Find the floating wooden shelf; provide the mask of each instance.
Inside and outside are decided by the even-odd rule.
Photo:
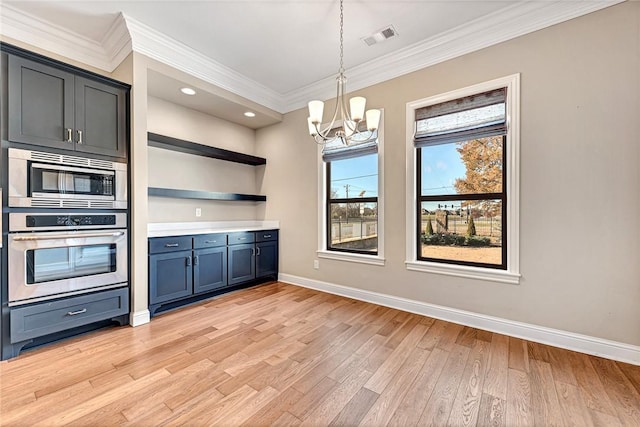
[[[266,201],[266,196],[262,195],[215,192],[188,190],[151,187],[148,188],[148,195],[151,196],[176,198],[199,199],[209,200],[230,201]]]
[[[259,157],[200,144],[175,138],[148,132],[148,146],[186,153],[223,160],[238,163],[256,166],[266,164],[266,159]]]

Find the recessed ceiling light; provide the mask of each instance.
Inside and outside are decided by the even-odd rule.
[[[256,116],[256,114],[254,112],[248,111],[243,114],[247,117],[248,117],[252,118]]]
[[[187,95],[195,95],[196,93],[197,92],[193,89],[188,87],[184,87],[180,89],[182,93],[183,93]]]

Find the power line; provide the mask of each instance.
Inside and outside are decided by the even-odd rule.
[[[378,176],[378,174],[371,174],[367,175],[364,175],[352,177],[340,179],[333,179],[330,181],[335,182],[349,180],[354,179],[370,177]]]

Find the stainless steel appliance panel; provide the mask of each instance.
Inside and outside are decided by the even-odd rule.
[[[8,203],[10,207],[62,208],[127,209],[127,164],[103,160],[12,148],[8,148],[8,178],[9,186]]]
[[[128,281],[127,264],[127,229],[108,230],[49,232],[25,233],[10,233],[8,237],[8,248],[9,306],[17,305],[86,292],[107,287],[120,286]]]

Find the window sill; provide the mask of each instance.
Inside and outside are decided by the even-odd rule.
[[[318,250],[317,253],[318,258],[329,259],[335,260],[352,262],[372,265],[383,266],[385,265],[385,259],[377,255],[369,255],[340,252],[327,251],[323,250]]]
[[[519,273],[515,273],[502,270],[495,270],[484,268],[455,265],[442,264],[430,262],[418,261],[405,261],[407,270],[432,273],[460,277],[518,285],[521,276]]]

